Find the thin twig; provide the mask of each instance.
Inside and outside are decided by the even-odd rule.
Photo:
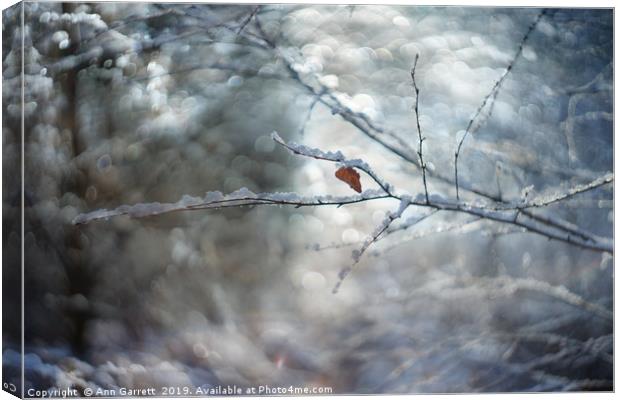
[[[390,234],[401,231],[409,229],[417,225],[423,221],[437,214],[440,210],[432,210],[425,215],[414,217],[408,218],[404,223],[396,227],[387,230],[386,234]]]
[[[423,143],[425,139],[422,135],[421,130],[419,118],[419,93],[420,91],[416,83],[415,76],[416,67],[419,59],[419,54],[416,55],[413,67],[411,71],[412,84],[415,92],[415,104],[414,108],[419,142],[418,152],[417,153],[419,158],[420,166],[422,173],[423,184],[425,193],[426,202],[429,203],[429,199],[427,183],[426,178],[426,164],[423,158]]]
[[[405,243],[409,243],[415,240],[439,234],[450,232],[465,233],[469,231],[465,230],[483,219],[479,217],[475,217],[466,221],[457,223],[444,225],[437,228],[433,228],[414,232],[404,237],[391,241],[389,245],[381,249],[381,252],[386,253]]]
[[[304,197],[294,193],[268,193],[252,194],[248,196],[241,196],[234,192],[229,195],[224,195],[220,192],[208,192],[204,198],[187,196],[175,203],[141,203],[133,205],[123,205],[113,209],[101,209],[77,215],[72,222],[76,226],[99,220],[106,220],[113,217],[126,215],[132,218],[142,218],[156,216],[174,212],[216,209],[247,206],[270,205],[282,205],[293,206],[297,208],[321,206],[340,206],[374,200],[392,198],[382,191],[372,190],[366,190],[361,195],[347,196],[322,196]]]
[[[512,203],[504,202],[503,204],[493,205],[481,205],[477,204],[474,206],[491,210],[525,210],[535,208],[543,208],[569,199],[576,196],[599,188],[606,185],[614,182],[614,173],[610,172],[589,182],[572,187],[565,192],[559,193],[552,196],[546,195],[538,196],[529,201],[521,203]],[[469,206],[469,203],[460,203],[464,206]]]
[[[479,122],[474,128],[474,124],[486,106],[490,103],[491,109],[488,115],[492,114],[492,108],[495,100],[503,83],[522,53],[525,44],[543,16],[544,16],[547,10],[543,10],[532,23],[521,41],[517,50],[513,58],[502,75],[494,85],[489,94],[485,97],[473,116],[470,120],[464,134],[461,138],[455,151],[454,164],[454,181],[456,192],[456,197],[458,201],[460,199],[459,190],[458,167],[458,161],[462,146],[465,140],[470,133],[474,133],[484,122],[484,121]]]
[[[302,123],[299,130],[299,134],[300,136],[304,136],[306,126],[310,119],[314,109],[316,105],[319,101],[322,94],[321,94],[314,96],[314,97],[310,105],[307,113]]]
[[[382,222],[364,241],[360,249],[353,251],[352,256],[354,261],[353,264],[342,269],[339,273],[337,282],[334,287],[332,292],[335,294],[337,293],[344,280],[359,262],[362,256],[369,247],[378,241],[380,236],[387,230],[393,221],[401,217],[403,213],[410,205],[410,198],[404,196],[401,200],[399,207],[395,212],[388,212],[385,218]]]
[[[246,19],[239,28],[237,32],[237,36],[239,36],[240,35],[251,20],[256,14],[260,9],[262,7],[259,5],[260,6],[256,6]]]

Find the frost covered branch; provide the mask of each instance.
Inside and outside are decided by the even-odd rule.
[[[536,208],[545,207],[568,199],[576,195],[593,190],[610,183],[614,181],[614,173],[608,173],[588,183],[575,186],[563,193],[558,193],[551,196],[542,196],[528,202],[525,205],[518,207],[522,209],[529,208]]]
[[[273,132],[271,138],[277,143],[286,148],[295,154],[327,161],[336,162],[345,167],[348,167],[360,169],[373,179],[383,190],[386,194],[391,196],[393,188],[390,184],[378,176],[366,162],[360,159],[348,160],[340,151],[334,152],[325,152],[319,149],[307,147],[303,145],[299,145],[293,142],[288,144],[275,132]]]
[[[111,210],[102,209],[76,216],[72,221],[74,225],[86,224],[92,221],[125,215],[134,218],[141,218],[155,216],[180,211],[216,209],[245,206],[268,205],[290,205],[298,208],[302,207],[334,205],[338,206],[391,197],[387,195],[382,191],[369,189],[358,195],[346,196],[302,196],[296,193],[262,193],[256,194],[244,187],[234,192],[225,195],[218,191],[207,192],[204,197],[184,196],[176,203],[141,203],[133,205],[123,205]]]
[[[612,240],[605,238],[598,238],[593,242],[589,240],[584,240],[582,235],[576,235],[559,226],[545,224],[543,220],[538,220],[529,217],[524,213],[519,210],[502,210],[498,211],[474,206],[469,206],[458,203],[454,203],[443,201],[432,201],[432,197],[429,206],[443,210],[449,210],[463,212],[468,214],[475,215],[488,220],[514,225],[525,229],[530,232],[536,233],[551,239],[565,242],[583,248],[597,251],[613,253],[613,244]]]
[[[377,242],[379,238],[389,227],[393,221],[401,217],[403,213],[411,204],[411,198],[407,196],[402,196],[398,209],[393,212],[388,212],[384,219],[364,241],[360,249],[353,251],[352,255],[354,262],[353,264],[342,269],[339,273],[339,279],[333,289],[333,293],[337,293],[343,281],[358,263],[365,252],[372,244]]]
[[[543,208],[559,202],[567,200],[577,195],[582,194],[597,189],[614,181],[614,174],[610,172],[591,181],[586,183],[577,185],[570,188],[564,192],[558,191],[548,195],[540,195],[528,201],[516,202],[504,202],[500,204],[470,203],[462,203],[463,207],[472,206],[495,211],[502,210],[525,210],[535,208]]]
[[[524,47],[530,35],[547,11],[543,10],[536,18],[534,22],[530,26],[520,43],[518,48],[512,60],[506,68],[502,75],[496,82],[489,93],[484,99],[470,120],[466,129],[458,144],[454,158],[454,181],[457,201],[460,199],[459,192],[458,165],[458,161],[462,146],[465,140],[470,133],[472,134],[480,128],[492,113],[495,100],[503,83],[522,53]],[[480,120],[478,120],[486,106],[490,105],[486,115]]]
[[[380,199],[392,198],[401,201],[397,211],[389,213],[383,221],[363,243],[360,249],[353,253],[353,265],[342,270],[334,290],[336,292],[345,278],[359,261],[364,252],[384,234],[394,220],[400,217],[405,210],[411,205],[430,208],[435,211],[442,210],[464,213],[483,219],[516,226],[528,231],[553,239],[591,250],[613,253],[613,243],[609,240],[581,231],[574,227],[561,225],[548,217],[530,217],[520,208],[540,207],[554,203],[613,181],[613,175],[608,175],[588,184],[575,187],[567,192],[544,200],[536,199],[532,202],[519,205],[514,207],[493,209],[483,206],[450,201],[436,195],[431,196],[419,195],[415,198],[405,195],[397,195],[389,183],[380,178],[364,161],[359,159],[349,160],[340,151],[328,152],[294,143],[286,143],[275,131],[272,135],[273,140],[293,153],[307,157],[333,162],[362,170],[378,183],[382,190],[366,190],[361,195],[345,196],[302,196],[296,193],[266,193],[256,194],[245,188],[224,196],[221,192],[208,192],[205,197],[184,196],[181,200],[175,203],[156,203],[124,205],[112,210],[99,210],[77,216],[72,222],[77,225],[121,215],[127,215],[133,218],[141,218],[179,211],[214,209],[230,207],[268,205],[289,205],[297,207],[323,206],[334,205],[338,206]]]
[[[148,217],[178,211],[213,209],[229,207],[264,205],[292,205],[296,207],[331,205],[343,205],[384,198],[402,199],[393,194],[391,185],[379,177],[366,162],[360,159],[348,160],[340,151],[334,152],[327,152],[294,143],[287,143],[274,131],[271,139],[296,154],[321,160],[336,162],[348,167],[358,168],[370,176],[380,186],[382,190],[366,190],[359,195],[347,196],[302,196],[296,193],[266,193],[256,194],[244,188],[224,196],[220,191],[209,192],[203,197],[184,196],[181,200],[175,203],[150,203],[131,205],[124,205],[112,210],[104,209],[78,215],[73,221],[74,225],[84,224],[94,220],[107,219],[116,216],[125,215],[135,218]]]
[[[385,237],[394,234],[398,232],[404,231],[415,226],[425,220],[436,214],[439,210],[431,210],[430,212],[421,216],[410,217],[400,225],[395,227],[390,227],[385,231],[383,235]],[[337,249],[359,245],[363,244],[365,240],[360,240],[352,242],[344,243],[335,243],[324,245],[317,243],[307,245],[305,249],[316,251],[321,251],[331,249]]]
[[[403,244],[408,243],[417,239],[425,238],[430,236],[448,232],[455,233],[468,233],[475,229],[479,229],[475,225],[482,220],[480,217],[475,217],[471,219],[463,222],[445,224],[438,227],[415,231],[396,240],[390,241],[389,244],[380,250],[381,253],[385,253],[390,251]]]

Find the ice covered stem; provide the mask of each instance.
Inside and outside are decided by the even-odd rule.
[[[372,244],[378,241],[380,236],[387,230],[393,221],[401,217],[403,213],[412,203],[412,198],[406,195],[401,197],[399,208],[392,212],[388,212],[383,220],[365,240],[360,248],[355,250],[352,252],[353,264],[342,269],[339,273],[338,277],[339,279],[334,288],[333,293],[337,293],[343,281],[358,263],[365,252]]]

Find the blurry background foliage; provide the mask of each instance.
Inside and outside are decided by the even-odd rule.
[[[295,191],[306,194],[351,194],[351,189],[334,177],[334,166],[292,156],[271,141],[269,133],[366,160],[394,184],[417,195],[422,189],[418,171],[359,133],[356,128],[320,104],[293,78],[275,53],[252,45],[257,19],[276,46],[298,62],[293,66],[305,82],[317,78],[351,108],[415,145],[414,100],[409,71],[419,53],[420,121],[426,137],[425,156],[430,168],[451,175],[455,145],[472,114],[510,62],[522,37],[540,10],[513,8],[448,8],[385,6],[232,5],[132,3],[24,3],[25,25],[20,24],[21,4],[3,11],[3,159],[5,172],[19,164],[21,43],[24,39],[26,204],[26,387],[145,387],[165,385],[327,385],[339,393],[498,391],[612,389],[612,257],[488,223],[466,224],[470,218],[445,212],[376,244],[335,296],[330,293],[339,268],[351,262],[349,244],[362,240],[395,204],[387,200],[344,207],[291,208],[263,207],[175,213],[148,219],[115,218],[75,228],[70,221],[80,212],[142,202],[175,202],[185,194],[201,196],[209,190]],[[467,141],[459,167],[464,181],[515,200],[528,185],[540,193],[586,182],[612,169],[612,10],[549,10],[533,33],[498,96],[490,119]],[[3,183],[5,328],[16,319],[7,303],[19,290],[18,176],[5,174]],[[612,186],[608,185],[548,210],[572,223],[603,236],[612,236]],[[3,336],[4,374],[17,374],[19,330],[16,326]],[[431,181],[429,191],[453,197],[453,188]],[[427,211],[413,208],[402,219],[422,215]],[[437,232],[458,222],[464,227]],[[374,185],[363,177],[364,189]]]

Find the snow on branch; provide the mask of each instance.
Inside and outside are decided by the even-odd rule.
[[[401,217],[403,213],[411,204],[411,197],[403,196],[400,203],[399,208],[393,212],[388,212],[386,216],[380,225],[376,227],[370,236],[368,236],[359,250],[354,250],[352,256],[356,264],[361,258],[361,257],[368,248],[373,243],[377,241],[379,237],[387,230],[393,221]]]
[[[544,220],[536,220],[528,218],[523,218],[524,213],[520,210],[495,210],[445,201],[441,202],[431,200],[430,206],[438,209],[462,212],[472,215],[478,216],[484,219],[512,225],[523,228],[530,232],[539,234],[548,238],[568,243],[580,247],[601,252],[613,253],[613,240],[606,238],[597,238],[593,241],[583,239],[582,235],[577,235],[570,231],[565,229],[560,225],[552,225],[544,222]]]
[[[123,205],[113,209],[103,209],[81,214],[75,217],[72,222],[75,225],[85,224],[95,220],[108,219],[112,217],[124,215],[134,218],[141,218],[155,216],[177,211],[202,210],[244,206],[265,205],[291,205],[297,207],[333,205],[339,206],[390,197],[382,191],[370,189],[365,191],[358,195],[344,196],[333,196],[329,195],[317,196],[302,196],[296,193],[262,193],[256,194],[246,188],[242,188],[234,192],[225,195],[218,191],[210,191],[203,197],[197,197],[185,195],[178,202],[172,203],[141,203],[133,205]]]
[[[347,159],[340,151],[332,152],[325,152],[321,150],[292,142],[286,143],[275,131],[270,135],[274,141],[288,149],[295,154],[322,160],[340,163],[343,167],[348,167],[360,169],[373,179],[383,190],[387,194],[391,195],[393,190],[393,186],[378,176],[366,162],[360,159]]]
[[[519,203],[506,203],[494,205],[485,205],[465,203],[464,206],[472,205],[476,207],[485,208],[491,210],[524,210],[532,208],[541,208],[560,202],[567,200],[575,196],[598,188],[613,182],[614,180],[614,173],[610,172],[606,174],[586,183],[574,186],[565,191],[555,191],[554,193],[545,195],[540,195],[530,200]]]
[[[360,248],[352,252],[353,264],[342,269],[339,273],[339,279],[334,288],[333,289],[333,294],[337,293],[343,281],[358,263],[365,252],[372,244],[377,242],[379,238],[389,227],[393,221],[401,217],[404,211],[412,204],[410,196],[402,196],[398,209],[393,212],[388,212],[385,218],[365,240]]]
[[[300,145],[294,142],[287,143],[274,131],[271,135],[272,140],[281,145],[285,147],[295,154],[301,155],[317,159],[330,161],[337,162],[344,162],[345,158],[343,154],[339,151],[333,152],[325,152],[319,149],[309,147],[304,145]]]
[[[549,215],[542,215],[531,209],[542,209],[550,205],[567,200],[575,196],[598,188],[614,181],[614,177],[613,173],[609,173],[588,183],[582,184],[571,188],[565,192],[557,192],[547,195],[540,195],[527,202],[519,203],[505,203],[497,205],[487,206],[477,206],[484,208],[495,210],[518,210],[522,216],[528,218],[541,224],[578,237],[586,241],[593,242],[609,242],[609,240],[598,236],[560,218]]]
[[[435,215],[440,211],[438,210],[430,210],[430,212],[421,216],[413,216],[407,219],[400,225],[393,228],[389,228],[386,232],[386,234],[392,234],[399,231],[403,231],[413,227],[417,225],[423,221]]]
[[[296,193],[264,193],[256,194],[243,188],[225,196],[220,192],[209,192],[203,197],[184,196],[177,203],[142,203],[134,205],[123,205],[111,210],[102,209],[79,215],[73,220],[73,224],[78,225],[97,220],[123,215],[135,218],[154,216],[177,211],[201,210],[243,206],[268,205],[288,205],[298,207],[335,205],[339,206],[379,199],[391,198],[400,200],[402,204],[414,205],[439,210],[453,211],[472,215],[488,220],[515,226],[546,237],[590,250],[613,253],[613,241],[608,238],[599,237],[572,226],[566,226],[548,216],[535,218],[523,210],[513,208],[497,210],[481,206],[460,203],[447,200],[437,195],[431,195],[427,203],[423,193],[413,198],[406,196],[399,196],[385,190],[366,190],[359,195],[345,196],[324,195],[320,196],[302,196]],[[355,166],[361,169],[365,167],[361,160],[346,160],[341,153],[325,152],[294,144],[289,144],[291,151],[296,150],[298,154],[313,155],[319,158]],[[548,205],[609,182],[612,177],[606,176],[591,183],[573,188],[567,192],[554,197],[542,205]],[[383,231],[381,231],[366,247],[373,243]],[[375,175],[369,167],[365,172]]]
[[[567,199],[574,196],[597,188],[610,183],[614,181],[614,173],[608,173],[588,183],[574,186],[564,193],[559,193],[549,196],[540,196],[530,201],[520,208],[544,207]]]

